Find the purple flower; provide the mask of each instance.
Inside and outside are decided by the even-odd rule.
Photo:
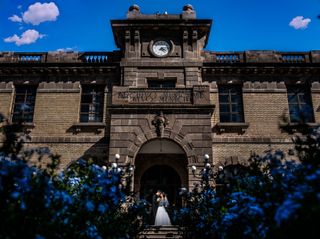
[[[38,234],[37,234],[34,239],[44,239],[46,238],[42,236]]]
[[[105,204],[106,205],[102,204],[99,204],[98,209],[98,211],[102,214],[104,214],[107,210],[109,206]]]
[[[26,210],[26,205],[24,201],[22,199],[20,206],[21,210]]]
[[[274,218],[277,223],[278,226],[280,226],[282,222],[288,220],[301,205],[300,204],[296,202],[291,199],[287,199],[277,210]]]
[[[93,202],[89,200],[89,201],[86,202],[85,206],[87,211],[90,212],[94,211],[95,206]]]
[[[14,199],[17,199],[20,195],[20,193],[16,191],[12,192],[10,196]]]
[[[88,238],[101,239],[103,238],[99,235],[97,228],[95,227],[97,226],[92,225],[88,226],[88,227],[86,231],[86,235],[87,233]]]

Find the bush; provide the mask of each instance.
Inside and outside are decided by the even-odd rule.
[[[23,150],[24,139],[23,124],[7,124],[2,121],[1,129],[5,139],[0,151],[0,238],[124,238],[132,238],[143,228],[146,211],[146,203],[133,197],[129,187],[131,178],[127,176],[130,168],[123,168],[121,172],[119,168],[105,167],[98,166],[89,160],[79,160],[69,168],[62,172],[58,172],[59,156],[51,154],[49,150],[37,149]],[[44,166],[44,158],[49,159],[48,163]],[[31,161],[36,155],[38,161]]]
[[[192,192],[184,192],[183,196],[186,203],[185,207],[176,212],[175,219],[177,223],[187,228],[189,238],[222,238],[227,239],[238,238],[282,238],[319,238],[320,230],[317,223],[320,215],[320,130],[314,130],[301,126],[302,131],[294,137],[295,147],[299,161],[286,159],[285,154],[281,151],[267,151],[263,157],[252,155],[247,166],[231,167],[239,169],[230,178],[230,170],[226,166],[223,171],[216,174],[215,182],[223,183],[221,187],[202,187],[200,183]]]

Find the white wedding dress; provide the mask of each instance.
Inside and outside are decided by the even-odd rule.
[[[155,226],[171,225],[171,222],[168,214],[165,207],[167,207],[169,204],[167,200],[166,199],[162,199],[159,203],[159,204],[156,215],[155,220]]]

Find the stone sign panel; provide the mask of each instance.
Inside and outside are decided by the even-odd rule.
[[[191,90],[176,90],[172,91],[168,90],[132,90],[134,91],[124,92],[118,92],[118,98],[127,99],[129,103],[133,103],[142,104],[146,103],[151,104],[160,104],[164,103],[175,104],[190,104],[191,102]]]
[[[199,103],[204,104],[202,103],[209,104],[209,91],[207,87],[201,87],[182,89],[136,89],[130,89],[127,87],[114,87],[113,90],[112,103],[116,105],[121,104],[133,104],[131,105],[140,104],[168,104],[173,105],[177,104],[182,105]]]

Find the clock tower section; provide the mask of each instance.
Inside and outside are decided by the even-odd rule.
[[[207,43],[210,31],[212,20],[204,19],[196,19],[196,13],[191,5],[184,6],[181,14],[155,13],[157,14],[142,14],[137,4],[130,7],[125,20],[112,20],[111,22],[115,41],[118,48],[122,51],[123,55],[121,62],[121,86],[141,88],[174,86],[174,88],[183,88],[201,84],[201,70],[203,58],[201,52]]]
[[[208,84],[202,84],[203,49],[207,43],[212,21],[205,19],[196,19],[196,13],[191,5],[184,6],[181,14],[169,14],[165,13],[149,14],[142,14],[138,6],[134,5],[129,8],[126,20],[111,20],[115,43],[122,53],[121,66],[121,81],[112,87],[111,102],[108,108],[110,119],[109,159],[113,160],[115,154],[121,155],[118,164],[135,164],[134,183],[134,190],[142,194],[147,191],[146,185],[156,181],[154,172],[162,172],[160,180],[175,181],[173,188],[163,188],[164,191],[177,195],[177,187],[191,187],[197,179],[192,176],[191,165],[195,165],[200,168],[203,166],[203,155],[208,154],[212,160],[212,133],[211,119],[214,107],[210,99],[210,90]],[[157,184],[151,188],[158,188]],[[168,187],[168,183],[162,185]]]

